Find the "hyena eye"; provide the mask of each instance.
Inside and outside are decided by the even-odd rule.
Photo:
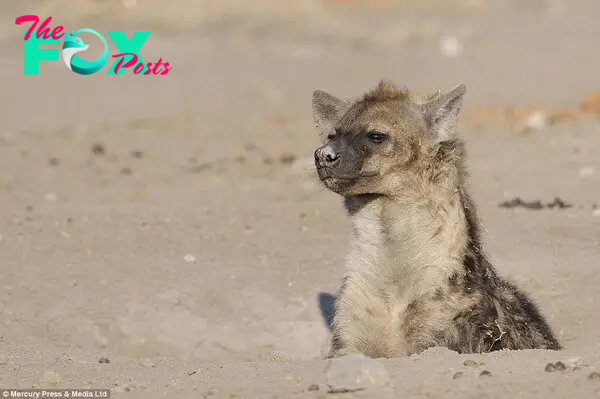
[[[367,134],[367,138],[372,142],[378,144],[382,143],[383,142],[387,139],[387,135],[384,133],[376,131],[372,131]]]

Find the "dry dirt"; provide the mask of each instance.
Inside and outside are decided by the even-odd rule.
[[[0,118],[0,388],[34,387],[111,388],[115,397],[260,398],[327,397],[322,357],[327,347],[327,309],[341,279],[349,229],[339,197],[320,188],[309,176],[310,160],[319,140],[311,122],[311,93],[316,87],[344,97],[356,97],[383,77],[418,90],[447,89],[464,80],[468,88],[461,131],[468,144],[472,191],[485,227],[486,249],[499,271],[530,292],[566,347],[563,352],[519,351],[466,356],[438,348],[410,358],[382,360],[392,379],[392,386],[336,395],[341,397],[496,398],[600,398],[600,380],[588,377],[600,369],[600,264],[600,121],[593,93],[600,91],[599,1],[380,1],[366,5],[357,1],[126,1],[130,10],[120,1],[3,1],[1,6],[0,81],[3,99]],[[71,30],[153,30],[140,53],[146,61],[167,60],[173,68],[167,76],[104,75],[80,76],[69,71],[62,62],[42,62],[38,76],[24,76],[22,31],[13,21],[22,14],[37,14]],[[572,207],[535,209],[500,207],[500,203],[514,198],[545,203],[559,197]],[[546,364],[581,357],[578,368],[546,372]],[[88,60],[96,55],[91,37]]]

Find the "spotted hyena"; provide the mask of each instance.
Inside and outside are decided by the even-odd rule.
[[[328,358],[357,351],[371,357],[392,357],[409,355],[434,346],[443,346],[461,353],[478,353],[504,349],[544,348],[557,350],[561,347],[544,318],[527,294],[498,275],[484,254],[480,239],[480,229],[475,206],[468,192],[464,143],[456,134],[456,126],[466,87],[463,83],[446,92],[420,97],[382,80],[376,88],[355,101],[344,100],[318,90],[313,93],[313,114],[323,145],[313,153],[319,178],[327,189],[342,196],[353,227],[353,239],[347,261],[347,271],[336,300],[332,343]]]

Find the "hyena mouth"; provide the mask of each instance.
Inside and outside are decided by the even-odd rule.
[[[330,169],[325,167],[317,167],[318,174],[321,180],[331,180],[348,181],[352,181],[357,180],[361,178],[374,177],[379,174],[376,172],[361,172],[356,174],[350,175],[340,174],[336,173]]]

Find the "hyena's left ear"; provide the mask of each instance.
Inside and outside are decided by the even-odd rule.
[[[437,142],[441,142],[449,140],[455,137],[459,113],[463,103],[463,99],[466,91],[466,87],[465,83],[461,83],[445,93],[439,94],[427,103],[423,104],[423,111],[427,125],[432,136]]]
[[[347,110],[349,103],[321,90],[314,90],[312,98],[313,116],[315,124],[322,142],[325,143],[327,140],[327,136],[333,133],[335,125]]]

